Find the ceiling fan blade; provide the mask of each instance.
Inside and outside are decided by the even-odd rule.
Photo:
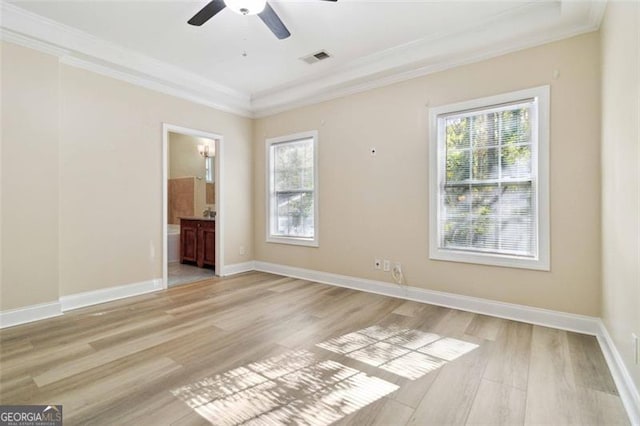
[[[274,34],[278,39],[284,39],[290,36],[290,32],[283,23],[271,6],[267,2],[264,10],[258,14],[260,18]]]
[[[224,0],[212,0],[188,21],[189,25],[200,26],[206,22],[226,7]]]

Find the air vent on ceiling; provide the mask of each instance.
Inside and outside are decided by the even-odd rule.
[[[323,50],[320,51],[312,54],[301,58],[300,59],[309,64],[312,64],[320,61],[326,59],[330,58],[330,57],[329,53]]]

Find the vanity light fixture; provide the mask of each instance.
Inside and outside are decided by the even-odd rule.
[[[205,158],[209,158],[214,156],[215,154],[215,148],[214,148],[207,144],[202,144],[204,145],[198,145],[198,151],[201,156]]]

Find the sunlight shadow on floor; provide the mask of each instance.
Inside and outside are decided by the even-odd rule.
[[[376,325],[319,343],[315,346],[331,351],[409,379],[414,380],[477,348],[477,344],[464,341],[418,330],[395,327],[383,327]]]
[[[174,390],[172,394],[183,401],[205,419],[219,425],[282,423],[317,425],[327,425],[344,417],[398,389],[398,386],[330,360],[319,361],[311,352],[304,350],[294,350],[275,357],[246,365]]]
[[[173,390],[172,394],[183,401],[203,418],[217,425],[274,424],[328,425],[397,390],[399,386],[333,360],[321,360],[309,350],[289,350],[280,355],[248,364]],[[321,342],[316,346],[411,380],[417,379],[476,349],[477,344],[418,330],[395,327],[384,327],[376,325]]]

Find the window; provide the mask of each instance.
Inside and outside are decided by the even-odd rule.
[[[213,183],[214,181],[214,158],[212,157],[206,157],[205,160],[205,179],[206,183]]]
[[[317,131],[312,131],[267,140],[267,241],[271,242],[313,246],[318,246],[318,229],[317,222],[318,214],[317,191]]]
[[[544,270],[549,270],[548,155],[549,87],[546,86],[430,109],[431,142],[430,157],[430,257],[434,259]]]

